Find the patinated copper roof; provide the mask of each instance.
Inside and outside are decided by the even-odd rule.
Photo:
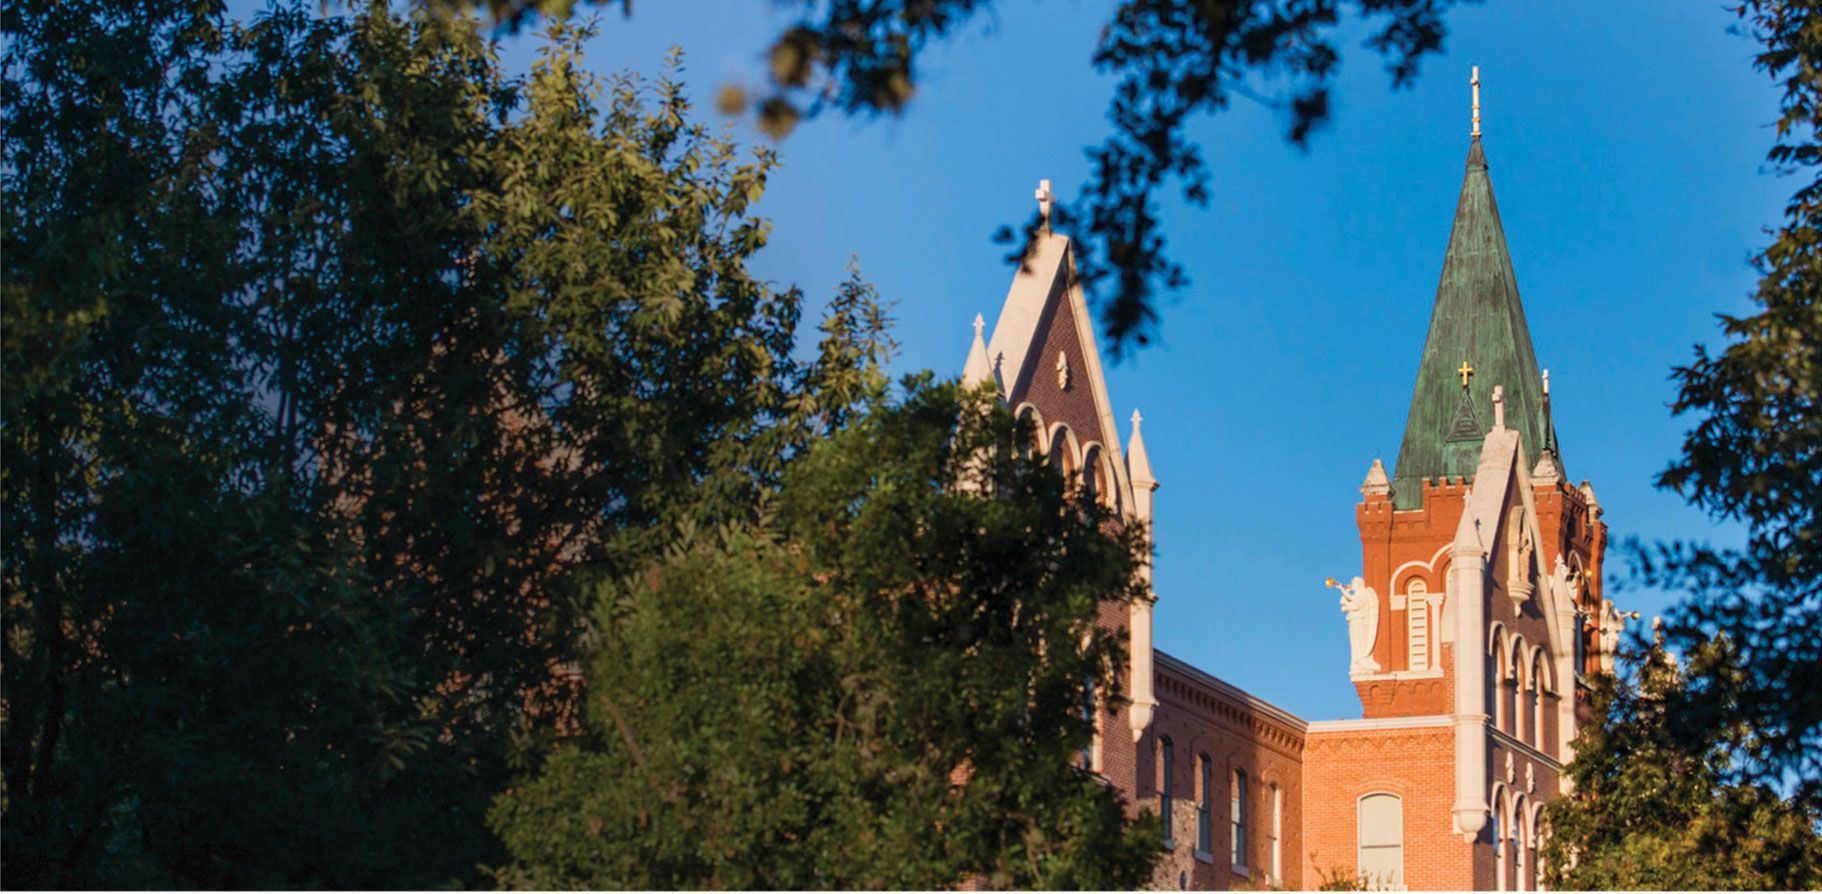
[[[1504,386],[1507,426],[1518,431],[1526,453],[1535,458],[1543,444],[1543,405],[1540,375],[1479,137],[1472,138],[1464,178],[1394,475],[1394,506],[1407,510],[1421,506],[1422,478],[1473,477],[1480,439],[1492,423],[1491,396],[1494,386]],[[1466,387],[1467,413],[1463,413],[1462,364],[1473,368]],[[1474,433],[1457,429],[1472,426]]]

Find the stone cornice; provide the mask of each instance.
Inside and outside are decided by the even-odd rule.
[[[1293,753],[1300,752],[1307,723],[1289,711],[1267,702],[1159,650],[1154,650],[1159,693],[1169,692],[1216,717],[1260,737],[1267,743]]]

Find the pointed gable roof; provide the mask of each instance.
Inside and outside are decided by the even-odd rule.
[[[1046,230],[1039,233],[1011,285],[987,345],[987,355],[1008,403],[1016,410],[1022,402],[1039,397],[1033,393],[1054,391],[1036,381],[1039,376],[1050,376],[1050,367],[1041,353],[1054,328],[1068,346],[1066,364],[1073,375],[1080,375],[1085,389],[1070,388],[1069,404],[1086,403],[1084,417],[1071,429],[1081,441],[1098,443],[1106,453],[1124,505],[1131,505],[1131,478],[1113,415],[1089,309],[1076,272],[1070,240],[1065,236]],[[1061,419],[1052,407],[1040,407],[1047,421]]]
[[[1421,506],[1423,479],[1469,472],[1450,460],[1449,441],[1466,441],[1461,410],[1465,398],[1458,370],[1465,361],[1473,370],[1465,396],[1471,419],[1474,407],[1488,405],[1494,386],[1503,386],[1510,410],[1506,416],[1531,453],[1540,451],[1543,435],[1540,375],[1479,137],[1472,138],[1464,178],[1394,475],[1395,506],[1403,510]],[[1489,426],[1475,418],[1470,424],[1482,435]]]

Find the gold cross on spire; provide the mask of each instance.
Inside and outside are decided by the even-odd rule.
[[[1469,386],[1469,381],[1475,370],[1465,359],[1456,371],[1461,378],[1462,387],[1465,389]]]
[[[1472,98],[1472,127],[1471,136],[1479,137],[1481,133],[1480,124],[1480,82],[1478,66],[1473,66],[1471,78]]]

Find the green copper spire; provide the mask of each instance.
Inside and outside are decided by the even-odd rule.
[[[1395,508],[1412,509],[1421,506],[1423,478],[1470,477],[1477,463],[1481,439],[1492,423],[1491,393],[1495,386],[1504,386],[1507,425],[1519,431],[1526,455],[1534,461],[1542,447],[1545,424],[1541,380],[1478,134],[1471,139],[1466,170],[1393,479]]]

